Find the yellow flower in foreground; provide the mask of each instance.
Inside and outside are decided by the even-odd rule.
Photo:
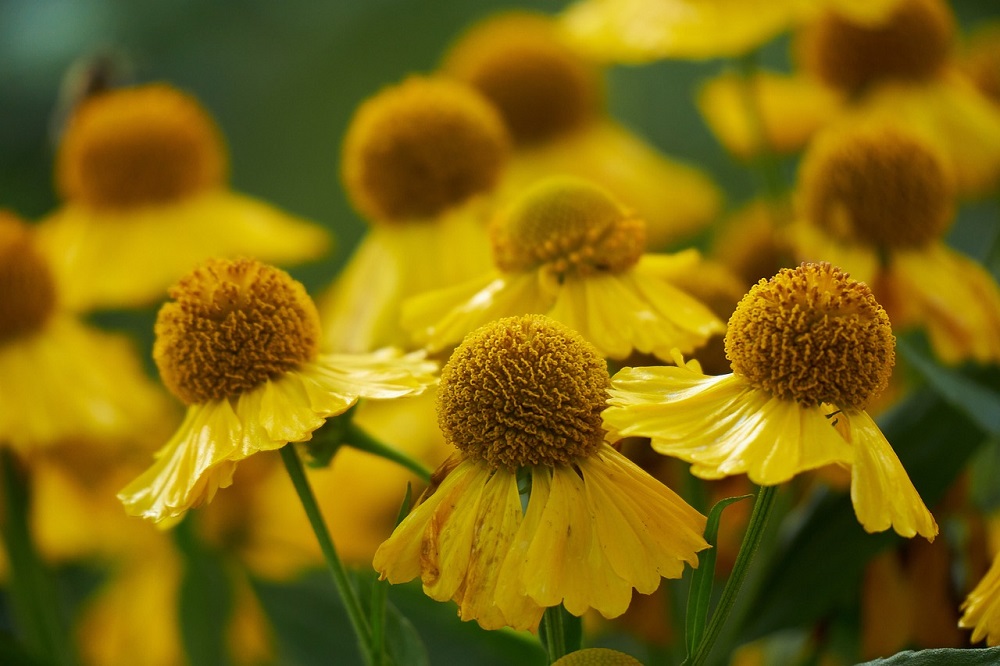
[[[644,222],[622,206],[606,191],[588,182],[569,177],[549,179],[529,189],[495,218],[491,227],[495,270],[479,279],[411,299],[403,307],[403,325],[414,332],[414,339],[437,351],[459,342],[468,332],[497,318],[530,313],[545,314],[580,332],[604,356],[622,359],[635,350],[669,359],[672,347],[689,352],[723,329],[723,323],[704,305],[660,277],[660,264],[673,262],[671,255],[644,255]]]
[[[9,445],[22,452],[37,447],[72,441],[121,441],[146,430],[151,422],[161,421],[167,408],[163,395],[146,376],[129,340],[88,327],[60,308],[61,295],[47,263],[35,247],[28,227],[13,215],[0,210],[0,396],[0,445]]]
[[[971,641],[976,643],[985,639],[988,645],[993,646],[1000,645],[1000,555],[994,559],[990,569],[964,601],[961,607],[963,614],[959,621],[959,627],[973,629]]]
[[[804,264],[797,269],[783,269],[769,281],[760,280],[742,300],[730,320],[726,338],[726,352],[732,362],[733,374],[710,377],[688,367],[625,368],[613,377],[610,406],[604,413],[605,425],[619,436],[650,436],[654,450],[692,463],[692,473],[708,480],[745,472],[753,482],[763,485],[781,484],[801,472],[835,463],[852,466],[851,497],[859,521],[869,533],[894,528],[901,536],[935,538],[937,527],[888,442],[863,408],[885,388],[894,362],[894,340],[886,314],[866,286],[828,264]]]
[[[442,371],[438,406],[439,422],[445,437],[460,450],[435,473],[436,488],[419,503],[375,554],[374,566],[382,578],[396,584],[420,577],[425,593],[439,601],[454,599],[464,620],[476,619],[483,628],[535,629],[546,607],[561,605],[578,617],[592,607],[606,617],[618,617],[629,607],[633,588],[644,595],[656,590],[662,577],[680,578],[685,562],[697,566],[697,552],[709,546],[701,536],[706,519],[674,494],[604,442],[600,416],[609,381],[605,362],[596,350],[573,331],[545,317],[534,315],[497,320],[469,335]],[[531,484],[526,506],[522,508],[522,485]]]
[[[60,144],[56,162],[56,184],[65,203],[42,222],[39,231],[39,246],[52,264],[64,304],[71,309],[132,307],[155,302],[172,282],[206,257],[248,255],[279,263],[294,262],[321,257],[329,245],[328,235],[322,228],[286,214],[262,202],[229,190],[226,185],[226,157],[219,129],[194,98],[162,83],[103,92],[85,100],[73,115]]]
[[[302,286],[285,273],[252,260],[236,260],[211,260],[181,280],[169,293],[174,300],[162,306],[157,319],[154,357],[165,385],[188,406],[186,418],[171,440],[156,455],[156,463],[118,494],[129,513],[158,521],[182,515],[186,510],[211,500],[217,489],[230,485],[237,462],[258,452],[278,449],[290,442],[306,442],[328,417],[343,413],[360,398],[391,398],[419,393],[434,381],[434,365],[418,354],[402,356],[390,348],[364,355],[318,354],[319,324],[317,311]]]

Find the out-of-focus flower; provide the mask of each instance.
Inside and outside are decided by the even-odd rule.
[[[488,270],[489,252],[485,228],[489,194],[499,180],[509,154],[509,137],[500,116],[491,104],[472,88],[446,78],[414,76],[371,97],[358,108],[351,122],[344,143],[342,161],[343,178],[351,201],[371,225],[336,282],[318,301],[324,329],[324,347],[337,351],[365,352],[387,345],[411,347],[408,336],[399,328],[399,304],[408,296],[467,280]]]
[[[592,608],[609,618],[624,613],[634,590],[647,595],[658,587],[661,577],[679,578],[685,562],[696,566],[697,552],[709,546],[702,538],[705,518],[603,441],[600,416],[609,382],[605,363],[597,350],[573,331],[542,315],[498,319],[470,334],[443,368],[439,395],[439,422],[446,438],[460,450],[436,472],[436,484],[375,554],[374,567],[394,584],[420,577],[426,594],[437,600],[456,600],[462,619],[475,619],[485,628],[535,629],[546,607],[561,605],[577,616]],[[522,510],[522,492],[530,494]]]
[[[871,286],[897,330],[918,326],[926,328],[937,356],[950,364],[969,359],[984,362],[1000,362],[1000,292],[994,279],[978,264],[946,246],[943,238],[954,217],[954,181],[945,159],[924,136],[882,121],[833,127],[815,140],[801,163],[798,188],[799,212],[793,232],[798,258],[809,261],[828,260]]]
[[[721,196],[719,190],[700,169],[667,158],[610,117],[605,110],[602,71],[568,44],[551,17],[525,12],[507,12],[477,23],[454,44],[444,59],[442,70],[481,91],[499,110],[514,140],[513,158],[499,189],[499,199],[507,201],[541,178],[555,174],[573,175],[597,182],[623,201],[628,201],[647,222],[647,242],[651,248],[665,247],[702,229],[719,211]]]
[[[981,25],[974,30],[962,51],[960,61],[962,68],[970,78],[976,87],[980,91],[995,103],[1000,106],[1000,22],[992,21]]]
[[[662,264],[676,260],[672,255],[644,254],[644,222],[604,190],[586,181],[566,177],[552,177],[527,190],[492,221],[491,232],[495,270],[482,278],[411,299],[404,306],[403,325],[413,331],[414,339],[437,351],[458,342],[469,332],[496,318],[529,313],[546,314],[578,331],[605,356],[622,360],[635,350],[669,359],[672,347],[690,351],[724,328],[722,322],[705,306],[658,275]]]
[[[865,284],[851,280],[840,270],[824,263],[783,270],[770,280],[758,282],[742,300],[730,320],[726,336],[726,352],[732,363],[732,374],[709,378],[689,366],[622,369],[612,380],[610,406],[604,413],[605,426],[618,436],[649,436],[656,451],[692,462],[692,473],[707,480],[745,472],[753,482],[763,485],[777,485],[804,471],[835,463],[852,466],[851,498],[859,521],[869,533],[894,528],[901,536],[935,538],[937,527],[888,442],[863,408],[885,388],[895,359],[894,340],[887,316]]]
[[[219,130],[197,100],[165,84],[151,84],[99,93],[83,101],[72,116],[58,149],[55,180],[64,204],[42,221],[38,231],[40,248],[50,262],[65,306],[77,310],[139,306],[155,302],[171,283],[207,257],[250,255],[269,262],[286,263],[318,258],[326,252],[330,240],[324,230],[252,198],[228,190],[226,183],[226,157]]]
[[[748,284],[754,284],[761,279],[769,278],[782,268],[788,267],[794,254],[785,227],[792,221],[783,217],[782,209],[772,202],[762,199],[755,199],[734,212],[718,226],[713,237],[709,255],[724,265]]]
[[[159,521],[180,516],[189,509],[211,500],[217,489],[230,485],[238,462],[258,452],[278,449],[290,442],[307,441],[327,418],[344,412],[360,398],[390,398],[421,393],[433,380],[435,366],[418,353],[403,356],[390,349],[359,355],[319,354],[319,317],[303,286],[282,271],[249,259],[233,260],[214,259],[193,271],[170,290],[173,300],[162,307],[157,319],[154,358],[165,386],[188,406],[184,422],[166,445],[156,454],[156,463],[119,493],[128,513]]]
[[[994,514],[991,545],[995,554],[992,563],[987,572],[965,599],[961,606],[962,615],[958,623],[961,628],[973,629],[971,640],[974,644],[984,640],[989,646],[1000,645],[1000,551],[997,547],[1000,543],[1000,529],[996,529],[1000,524]]]
[[[641,662],[631,655],[615,650],[607,648],[585,648],[568,654],[553,662],[551,666],[642,666]]]

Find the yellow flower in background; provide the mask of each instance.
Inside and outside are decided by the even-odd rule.
[[[485,628],[535,629],[546,607],[561,605],[577,617],[593,607],[606,617],[618,617],[628,608],[633,588],[644,595],[656,590],[662,577],[680,578],[685,562],[697,566],[697,552],[709,546],[702,537],[705,518],[605,442],[600,419],[609,381],[606,366],[598,351],[573,331],[543,316],[531,315],[497,320],[468,335],[442,371],[438,407],[439,423],[446,438],[460,450],[434,474],[437,483],[378,550],[373,563],[382,578],[396,584],[420,577],[426,594],[439,601],[456,600],[462,620],[475,620]],[[523,509],[521,493],[530,493]]]
[[[342,160],[343,179],[351,202],[371,225],[334,285],[319,300],[326,349],[362,353],[386,345],[410,347],[409,337],[399,328],[399,307],[403,299],[414,294],[467,280],[488,270],[489,260],[485,223],[488,208],[487,197],[496,184],[508,159],[509,139],[503,122],[491,104],[472,88],[446,78],[413,76],[401,83],[384,89],[357,108],[344,141]]]
[[[1000,361],[1000,290],[991,275],[980,265],[948,247],[943,239],[954,218],[954,179],[945,159],[924,136],[886,122],[838,125],[817,138],[801,162],[798,187],[799,220],[792,229],[798,258],[809,261],[828,260],[871,286],[897,330],[918,326],[926,328],[936,354],[945,362],[954,363],[970,359],[985,363]]]
[[[494,219],[491,229],[495,270],[479,279],[414,298],[404,305],[403,326],[413,331],[414,339],[435,352],[457,343],[469,332],[497,318],[530,313],[544,314],[578,331],[605,356],[621,359],[636,351],[669,358],[672,347],[689,352],[723,329],[723,324],[706,306],[660,277],[661,265],[675,260],[669,255],[645,255],[644,222],[599,186],[571,177],[552,177],[527,190]]]
[[[704,228],[717,215],[722,197],[718,188],[700,169],[668,158],[609,116],[606,109],[602,70],[564,40],[552,18],[538,14],[512,11],[487,18],[465,32],[447,52],[441,70],[477,89],[497,107],[513,138],[514,155],[499,187],[498,199],[506,202],[539,179],[556,174],[572,175],[598,182],[620,199],[629,202],[647,222],[647,242],[651,248],[665,247]]]
[[[957,626],[973,630],[970,642],[975,643],[985,640],[988,646],[1000,645],[1000,555],[997,555],[986,573],[964,600],[961,606],[962,615]],[[993,530],[995,537],[997,531]]]
[[[120,441],[132,438],[169,418],[165,397],[144,372],[130,340],[89,327],[62,308],[62,294],[48,264],[36,247],[30,228],[11,213],[0,211],[0,386],[0,444],[10,446],[21,453],[70,441]]]
[[[320,334],[318,312],[302,286],[284,272],[249,259],[229,260],[215,259],[194,270],[169,291],[172,299],[160,309],[155,328],[154,358],[166,387],[188,406],[184,421],[169,442],[156,454],[156,462],[118,494],[128,513],[158,521],[179,516],[189,509],[211,500],[217,489],[229,486],[238,462],[258,452],[278,449],[288,443],[308,440],[327,418],[344,412],[360,398],[391,398],[420,393],[433,381],[434,364],[424,360],[420,353],[403,356],[391,349],[356,355],[318,353]]]
[[[992,21],[983,24],[974,29],[963,48],[960,57],[961,68],[967,74],[979,91],[985,95],[996,105],[1000,105],[1000,22]]]
[[[604,420],[615,436],[651,436],[654,450],[692,463],[691,473],[709,480],[745,472],[754,483],[767,486],[784,483],[800,472],[832,464],[852,465],[851,497],[858,520],[869,533],[894,528],[901,536],[935,538],[937,527],[888,442],[863,408],[886,387],[894,362],[894,340],[887,316],[865,284],[852,280],[837,268],[824,263],[783,270],[769,281],[762,280],[748,292],[730,319],[726,336],[726,352],[732,363],[732,374],[711,377],[685,365],[670,367],[626,368],[615,375]]]
[[[219,129],[194,98],[166,84],[149,84],[99,93],[83,101],[73,114],[60,143],[56,161],[56,186],[65,203],[40,223],[39,246],[52,265],[65,307],[77,310],[142,306],[156,301],[171,283],[207,257],[249,255],[281,264],[320,258],[328,250],[329,235],[321,228],[250,197],[230,191],[226,185],[227,159]]]
[[[586,648],[568,654],[553,662],[551,666],[642,666],[640,661],[628,654],[607,648]]]

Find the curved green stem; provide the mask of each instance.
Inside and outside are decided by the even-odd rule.
[[[411,458],[404,453],[387,445],[370,435],[352,422],[346,426],[343,443],[354,448],[365,451],[384,458],[396,463],[411,471],[426,483],[430,483],[431,471],[419,462]]]
[[[566,638],[566,629],[564,621],[564,610],[562,605],[546,608],[541,621],[540,636],[546,650],[550,664],[569,653]]]
[[[322,552],[356,634],[366,663],[373,664],[375,659],[372,650],[372,632],[355,592],[349,581],[346,570],[338,556],[314,495],[306,477],[303,465],[293,444],[288,444],[280,449],[282,459],[319,543]]]

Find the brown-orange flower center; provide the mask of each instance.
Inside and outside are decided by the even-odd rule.
[[[45,325],[56,306],[56,290],[54,280],[48,266],[32,244],[30,231],[26,224],[11,213],[0,211],[0,343],[38,330]]]

